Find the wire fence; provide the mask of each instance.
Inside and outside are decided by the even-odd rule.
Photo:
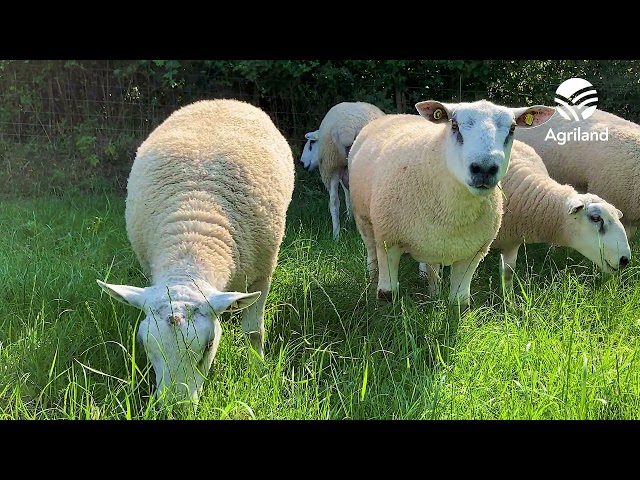
[[[393,78],[351,78],[350,84],[331,88],[319,80],[302,82],[270,78],[267,89],[261,80],[225,75],[212,69],[174,79],[158,78],[147,70],[131,75],[119,75],[113,61],[95,62],[80,69],[62,68],[52,62],[41,61],[0,72],[0,154],[5,165],[5,184],[20,177],[34,177],[38,162],[33,157],[40,155],[40,168],[47,167],[49,177],[75,175],[76,179],[86,176],[126,177],[137,148],[153,129],[178,108],[194,101],[211,98],[236,98],[258,106],[268,113],[290,144],[295,156],[299,156],[305,143],[304,133],[317,129],[326,112],[340,101],[366,101],[375,104],[388,113],[415,113],[414,103],[428,98],[454,102],[486,98],[506,105],[553,104],[557,81],[543,77],[526,79],[528,88],[505,90],[498,81],[488,88],[475,88],[461,75],[422,75],[420,82],[399,88]],[[639,87],[630,87],[629,78],[596,78],[591,82],[598,92],[601,107],[635,122],[640,118]]]

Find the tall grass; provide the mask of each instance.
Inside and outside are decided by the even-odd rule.
[[[143,286],[148,285],[128,244],[124,222],[124,198],[110,194],[2,200],[0,212],[0,400],[0,419],[149,419],[172,418],[209,419],[636,419],[640,417],[640,314],[640,282],[636,258],[625,271],[606,277],[574,250],[529,244],[520,254],[513,295],[502,299],[495,251],[482,262],[472,283],[473,307],[458,320],[446,303],[446,276],[441,298],[428,298],[415,261],[403,257],[400,274],[401,294],[393,304],[379,304],[366,275],[364,247],[353,223],[345,222],[341,241],[333,242],[326,195],[316,177],[301,171],[298,178],[286,232],[267,305],[265,359],[261,362],[252,355],[247,338],[242,333],[238,313],[225,318],[220,346],[197,410],[172,412],[159,408],[154,399],[154,374],[135,335],[142,313],[102,294],[94,279]]]

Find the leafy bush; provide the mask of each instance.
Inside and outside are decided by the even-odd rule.
[[[289,141],[295,156],[299,156],[305,142],[304,133],[317,128],[327,110],[341,101],[364,101],[375,104],[388,113],[415,113],[413,104],[427,98],[458,102],[485,98],[510,106],[538,103],[552,104],[556,87],[567,78],[582,77],[591,82],[599,93],[599,107],[634,121],[640,119],[639,61],[607,60],[231,60],[49,60],[44,61],[2,60],[0,66],[0,124],[2,151],[7,172],[0,193],[50,191],[60,176],[75,188],[92,189],[98,176],[115,189],[122,189],[137,147],[152,130],[177,108],[197,100],[212,98],[235,98],[247,101],[264,109]],[[42,159],[31,155],[46,155]]]

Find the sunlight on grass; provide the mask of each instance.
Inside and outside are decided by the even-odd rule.
[[[640,326],[640,286],[635,260],[624,272],[606,277],[588,261],[569,249],[533,245],[523,249],[514,278],[514,289],[503,300],[495,251],[481,263],[471,286],[473,306],[458,319],[446,302],[446,273],[440,298],[429,298],[415,262],[404,256],[400,266],[400,293],[393,303],[380,304],[366,274],[365,250],[353,222],[343,221],[342,238],[334,243],[325,193],[307,176],[295,193],[265,315],[266,328],[265,359],[255,359],[237,313],[226,317],[218,353],[210,371],[197,410],[161,408],[155,398],[154,374],[135,336],[142,312],[107,298],[95,283],[95,278],[140,286],[147,285],[125,235],[123,198],[107,196],[4,200],[0,220],[5,230],[0,242],[0,277],[3,314],[0,320],[0,419],[10,419],[356,419],[638,419],[640,410],[640,379],[638,357]]]

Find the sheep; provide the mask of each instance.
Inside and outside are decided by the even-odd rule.
[[[578,121],[570,121],[557,114],[552,117],[545,128],[525,130],[516,133],[516,138],[532,146],[542,158],[552,178],[562,183],[569,183],[581,192],[588,192],[601,196],[621,210],[624,215],[622,222],[630,240],[640,224],[640,184],[636,181],[640,174],[640,125],[627,120],[608,112],[598,109],[588,118]]]
[[[573,248],[596,264],[604,273],[611,273],[627,266],[631,253],[624,227],[621,222],[622,212],[598,196],[590,193],[580,193],[571,185],[561,184],[550,177],[542,159],[532,147],[514,139],[509,167],[501,183],[504,195],[502,222],[497,235],[489,248],[500,251],[500,272],[506,292],[511,290],[518,251],[522,244],[543,243]],[[441,271],[441,265],[427,265],[420,263],[420,273],[429,279],[429,294],[438,295],[437,278],[434,274]]]
[[[362,128],[371,121],[385,114],[381,109],[372,104],[364,102],[342,102],[331,107],[321,122],[318,132],[318,166],[322,182],[329,192],[329,209],[332,220],[333,240],[338,241],[340,236],[340,201],[337,184],[341,184],[344,192],[346,213],[348,220],[352,217],[349,187],[348,165],[347,158],[350,148]]]
[[[305,145],[300,159],[300,163],[306,171],[311,172],[316,170],[318,166],[318,151],[317,142],[319,133],[319,129],[314,131],[306,133],[304,137],[308,139]],[[344,180],[344,175],[340,175],[340,184],[342,187],[345,197],[345,205],[347,214],[347,218],[351,218],[351,213],[348,188],[346,186]],[[337,221],[339,225],[339,213],[336,212]],[[339,199],[336,203],[339,210]],[[339,226],[337,227],[339,235]]]
[[[485,100],[473,102],[450,103],[428,100],[414,104],[420,115],[404,114],[390,114],[372,121],[364,127],[356,139],[349,155],[350,189],[355,222],[367,250],[367,266],[372,283],[377,278],[377,298],[382,301],[392,300],[399,290],[398,267],[402,254],[407,253],[420,263],[451,265],[450,304],[458,304],[461,312],[470,306],[470,280],[498,232],[502,215],[502,195],[497,186],[508,168],[514,129],[539,126],[553,114],[554,108],[542,106],[510,108]]]
[[[198,403],[205,377],[216,354],[222,331],[219,317],[222,312],[243,310],[242,327],[259,356],[264,358],[264,309],[285,228],[285,216],[293,194],[295,165],[290,145],[264,111],[248,103],[232,99],[199,100],[175,111],[147,137],[137,150],[128,181],[125,213],[127,234],[134,252],[151,284],[145,288],[96,281],[104,291],[121,302],[143,310],[147,316],[140,324],[137,337],[143,344],[156,376],[156,394],[159,402]]]
[[[317,142],[318,138],[319,130],[314,131],[305,133],[306,142],[300,160],[301,165],[306,171],[311,172],[317,169],[318,163],[318,158],[317,151],[318,153]]]

